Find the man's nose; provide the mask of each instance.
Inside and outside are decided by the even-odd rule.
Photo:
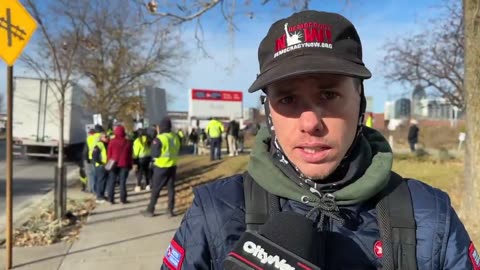
[[[305,109],[300,115],[299,122],[300,120],[300,127],[301,131],[307,133],[311,134],[315,134],[319,133],[323,130],[323,126],[321,109],[315,108],[308,108],[310,109]]]

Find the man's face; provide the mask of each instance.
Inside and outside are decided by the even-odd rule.
[[[276,82],[267,87],[267,93],[273,124],[277,138],[286,155],[300,170],[305,175],[314,179],[323,179],[332,173],[340,163],[351,145],[356,135],[360,104],[360,90],[353,78],[344,76],[323,74],[315,75],[301,76]]]
[[[109,140],[108,135],[107,137],[106,133],[101,133],[100,141],[101,140],[103,142],[107,143]]]

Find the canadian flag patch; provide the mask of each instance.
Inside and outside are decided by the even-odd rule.
[[[473,267],[474,270],[480,270],[480,256],[475,247],[472,241],[469,247],[469,256],[472,263]]]
[[[375,242],[374,247],[374,252],[377,258],[382,258],[383,256],[383,242],[379,240]]]
[[[163,261],[168,267],[169,269],[174,270],[180,270],[185,256],[185,252],[184,248],[179,245],[175,240],[172,240],[166,251]]]

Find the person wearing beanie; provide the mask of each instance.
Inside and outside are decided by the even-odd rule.
[[[260,71],[248,92],[262,91],[267,124],[258,130],[246,172],[215,181],[194,189],[195,198],[167,249],[160,269],[410,269],[480,269],[479,255],[455,211],[447,194],[418,180],[403,178],[392,170],[393,153],[386,139],[377,130],[363,126],[366,103],[364,81],[372,76],[364,63],[360,38],[353,24],[347,18],[335,13],[305,10],[273,23],[258,49]]]
[[[146,210],[140,212],[141,214],[147,217],[153,217],[157,201],[161,191],[166,184],[168,188],[168,212],[171,217],[175,216],[174,208],[175,200],[175,181],[178,157],[181,145],[178,136],[172,132],[172,123],[169,117],[162,119],[157,128],[157,136],[153,141],[151,147],[151,156],[153,160],[153,174],[151,188],[150,202]]]
[[[134,140],[133,147],[134,170],[136,174],[137,179],[137,183],[134,189],[135,192],[140,192],[142,188],[142,181],[143,175],[145,178],[145,190],[150,191],[150,180],[151,176],[150,172],[151,154],[151,141],[148,137],[145,129],[138,129],[138,137]]]
[[[92,159],[93,150],[96,144],[99,139],[100,134],[95,133],[95,129],[90,129],[88,132],[83,150],[83,155],[82,153],[84,165],[83,166],[86,174],[87,180],[87,188],[88,192],[95,194],[95,168],[94,163]]]
[[[418,122],[416,119],[411,119],[410,124],[411,124],[409,128],[408,133],[407,139],[412,153],[416,151],[416,146],[418,142],[419,135],[419,131]]]
[[[92,162],[94,162],[95,170],[95,187],[94,187],[96,195],[96,203],[102,203],[106,202],[105,191],[108,178],[108,172],[105,168],[108,162],[107,155],[107,150],[109,139],[105,132],[102,132],[103,129],[96,129],[94,130],[99,131],[98,135],[98,139],[96,140],[95,145],[92,152]]]

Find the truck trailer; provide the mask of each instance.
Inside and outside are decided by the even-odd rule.
[[[53,158],[58,156],[58,148],[60,139],[58,98],[60,97],[60,92],[55,81],[42,79],[21,77],[14,77],[13,102],[13,126],[14,154],[26,157],[44,157]],[[85,126],[92,122],[92,114],[88,112],[84,108],[85,93],[83,89],[77,85],[71,83],[66,90],[65,95],[64,128],[64,152],[67,158],[77,159],[81,156],[81,152],[86,140],[86,133]]]

